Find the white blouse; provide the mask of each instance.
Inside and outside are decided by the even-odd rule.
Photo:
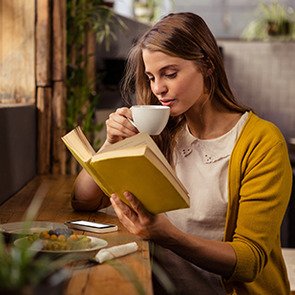
[[[177,227],[183,231],[192,234],[208,239],[217,240],[222,240],[223,238],[228,199],[228,166],[230,157],[236,141],[248,117],[248,113],[245,113],[231,130],[222,136],[214,139],[206,140],[201,140],[191,135],[188,128],[184,128],[181,137],[178,141],[173,157],[176,173],[188,191],[190,196],[190,208],[171,211],[166,213],[170,221]],[[221,276],[211,273],[197,267],[168,249],[155,245],[154,252],[154,258],[162,267],[179,293],[189,295],[199,294],[202,295],[212,294],[225,295],[225,291],[222,283]]]
[[[190,208],[166,212],[169,219],[182,231],[197,235],[207,239],[222,240],[224,232],[225,219],[228,201],[228,166],[231,153],[242,128],[249,114],[245,113],[231,130],[225,134],[215,139],[203,140],[196,138],[189,132],[188,127],[184,128],[182,135],[176,146],[173,161],[174,159],[175,170],[177,175],[189,192],[190,200]]]

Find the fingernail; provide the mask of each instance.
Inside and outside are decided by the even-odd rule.
[[[132,195],[128,192],[124,192],[124,195],[127,200],[132,200]]]
[[[115,194],[112,194],[110,199],[114,201],[116,201],[117,197]]]

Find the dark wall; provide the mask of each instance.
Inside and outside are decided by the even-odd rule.
[[[36,109],[34,105],[23,105],[15,107],[0,107],[0,203],[2,203],[21,188],[31,179],[36,175]]]

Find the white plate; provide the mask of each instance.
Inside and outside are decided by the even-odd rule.
[[[29,223],[23,222],[14,222],[12,223],[0,224],[0,232],[4,233],[5,234],[19,235],[23,235],[35,233],[39,233],[45,230],[47,230],[59,228],[67,228],[67,226],[62,223],[59,223],[47,221],[34,221]]]
[[[34,247],[29,248],[33,251],[36,251],[41,253],[58,254],[78,253],[82,253],[96,251],[108,245],[108,242],[102,239],[101,239],[94,237],[86,236],[91,239],[91,242],[90,247],[82,249],[72,250],[59,250],[55,251],[51,250],[44,250],[34,249]],[[27,237],[23,237],[25,238],[20,238],[14,241],[14,245],[17,247],[19,247],[29,238]]]

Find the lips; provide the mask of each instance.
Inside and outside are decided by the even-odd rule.
[[[169,106],[173,104],[175,100],[176,99],[170,98],[166,98],[168,99],[160,99],[161,104],[164,106]]]

